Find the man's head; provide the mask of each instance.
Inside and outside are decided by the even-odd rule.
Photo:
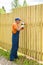
[[[20,23],[21,19],[19,18],[15,18],[15,21],[18,25]]]

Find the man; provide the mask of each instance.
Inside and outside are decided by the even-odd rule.
[[[10,61],[12,61],[17,58],[18,58],[17,54],[18,48],[19,39],[19,35],[20,29],[21,31],[24,27],[24,25],[19,26],[21,19],[19,18],[15,18],[15,23],[12,24],[12,47],[10,55]]]

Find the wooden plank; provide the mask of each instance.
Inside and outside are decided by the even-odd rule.
[[[1,23],[0,30],[1,30],[0,33],[0,43],[1,41],[0,46],[4,47],[2,48],[10,49],[11,47],[11,43],[12,45],[11,40],[11,36],[12,34],[11,29],[11,25],[14,21],[14,18],[19,17],[25,22],[27,22],[27,25],[24,30],[20,32],[20,36],[19,47],[19,51],[27,55],[39,60],[43,60],[43,54],[42,56],[43,48],[43,14],[42,16],[43,12],[43,5],[38,5],[34,6],[31,6],[19,8],[14,9],[14,11],[12,13],[8,14],[6,14],[0,15],[1,19],[0,22],[1,20],[0,25]],[[42,6],[42,10],[41,8]],[[4,42],[4,46],[3,44]],[[39,54],[39,52],[40,52],[40,53]]]

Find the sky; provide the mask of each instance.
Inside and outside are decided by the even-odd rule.
[[[0,0],[0,7],[1,9],[3,5],[4,6],[6,10],[6,12],[10,12],[11,10],[11,2],[14,0]],[[28,5],[30,6],[33,5],[42,4],[43,2],[43,0],[26,0]],[[19,0],[19,2],[22,6],[24,0]]]

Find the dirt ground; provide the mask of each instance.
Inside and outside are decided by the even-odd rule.
[[[0,57],[0,65],[18,65],[14,63],[5,59],[4,57]]]

